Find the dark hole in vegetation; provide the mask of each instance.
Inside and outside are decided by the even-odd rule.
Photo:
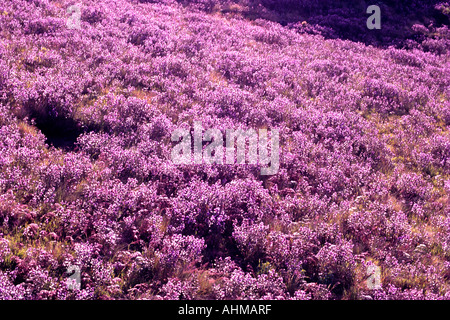
[[[68,151],[72,151],[76,148],[75,144],[79,135],[85,131],[82,127],[80,123],[76,122],[74,119],[61,116],[52,117],[52,116],[45,117],[36,117],[36,125],[46,137],[46,143],[55,147],[56,148],[60,148]]]

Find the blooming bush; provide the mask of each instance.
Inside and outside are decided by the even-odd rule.
[[[5,0],[0,3],[0,299],[450,299],[450,175],[450,42],[448,2],[428,1],[379,1],[383,16],[382,30],[367,30],[364,1],[257,0],[138,0],[85,0],[80,6],[80,28],[70,28],[68,7],[75,3],[68,0]],[[171,133],[178,128],[190,129],[197,120],[206,129],[277,129],[280,135],[280,168],[273,176],[261,176],[257,165],[173,164]],[[382,272],[376,289],[367,286],[367,267],[378,266]],[[79,267],[80,289],[68,286],[68,269]]]

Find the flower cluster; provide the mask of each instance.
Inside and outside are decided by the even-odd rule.
[[[0,4],[0,299],[450,299],[450,40],[448,2],[424,1],[398,1],[394,5],[380,4],[384,16],[382,30],[367,30],[364,2],[300,0],[192,0],[84,0],[80,6],[79,29],[66,26],[72,0],[3,0]],[[213,128],[224,134],[227,128],[279,131],[279,170],[272,176],[261,175],[257,164],[176,164],[171,160],[172,132],[177,128],[189,130],[199,121],[205,130]],[[375,265],[381,270],[381,284],[375,288],[367,286],[367,269]],[[72,266],[80,269],[80,289],[67,286]]]

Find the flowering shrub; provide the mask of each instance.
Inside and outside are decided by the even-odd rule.
[[[75,4],[68,0],[5,0],[0,3],[0,299],[450,299],[450,217],[450,149],[449,136],[450,114],[449,3],[430,1],[378,1],[384,18],[381,30],[367,30],[364,1],[257,0],[138,0],[84,0],[80,6],[79,28],[70,28],[68,7]],[[175,164],[171,159],[172,133],[177,127],[189,130],[200,120],[205,129],[215,128],[224,135],[227,128],[278,130],[279,134],[279,170],[271,176],[262,176],[258,165]],[[379,285],[367,286],[367,271],[376,265],[381,272]],[[67,285],[74,277],[67,270],[79,270],[80,288]]]

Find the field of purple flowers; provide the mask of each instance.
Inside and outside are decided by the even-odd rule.
[[[364,5],[349,6],[350,1],[276,0],[253,1],[198,0],[192,1],[83,0],[78,3],[81,14],[80,28],[67,28],[68,7],[78,2],[63,0],[1,0],[0,5],[0,299],[450,299],[450,55],[449,2],[404,0],[392,7],[379,0],[384,19],[381,30],[367,30]],[[178,127],[192,128],[193,121],[201,121],[204,128],[264,128],[280,130],[280,169],[274,176],[261,176],[258,165],[175,165],[171,159],[171,133]],[[67,286],[68,267],[80,267],[81,288]],[[381,285],[375,288],[367,285],[371,265],[381,269]]]

